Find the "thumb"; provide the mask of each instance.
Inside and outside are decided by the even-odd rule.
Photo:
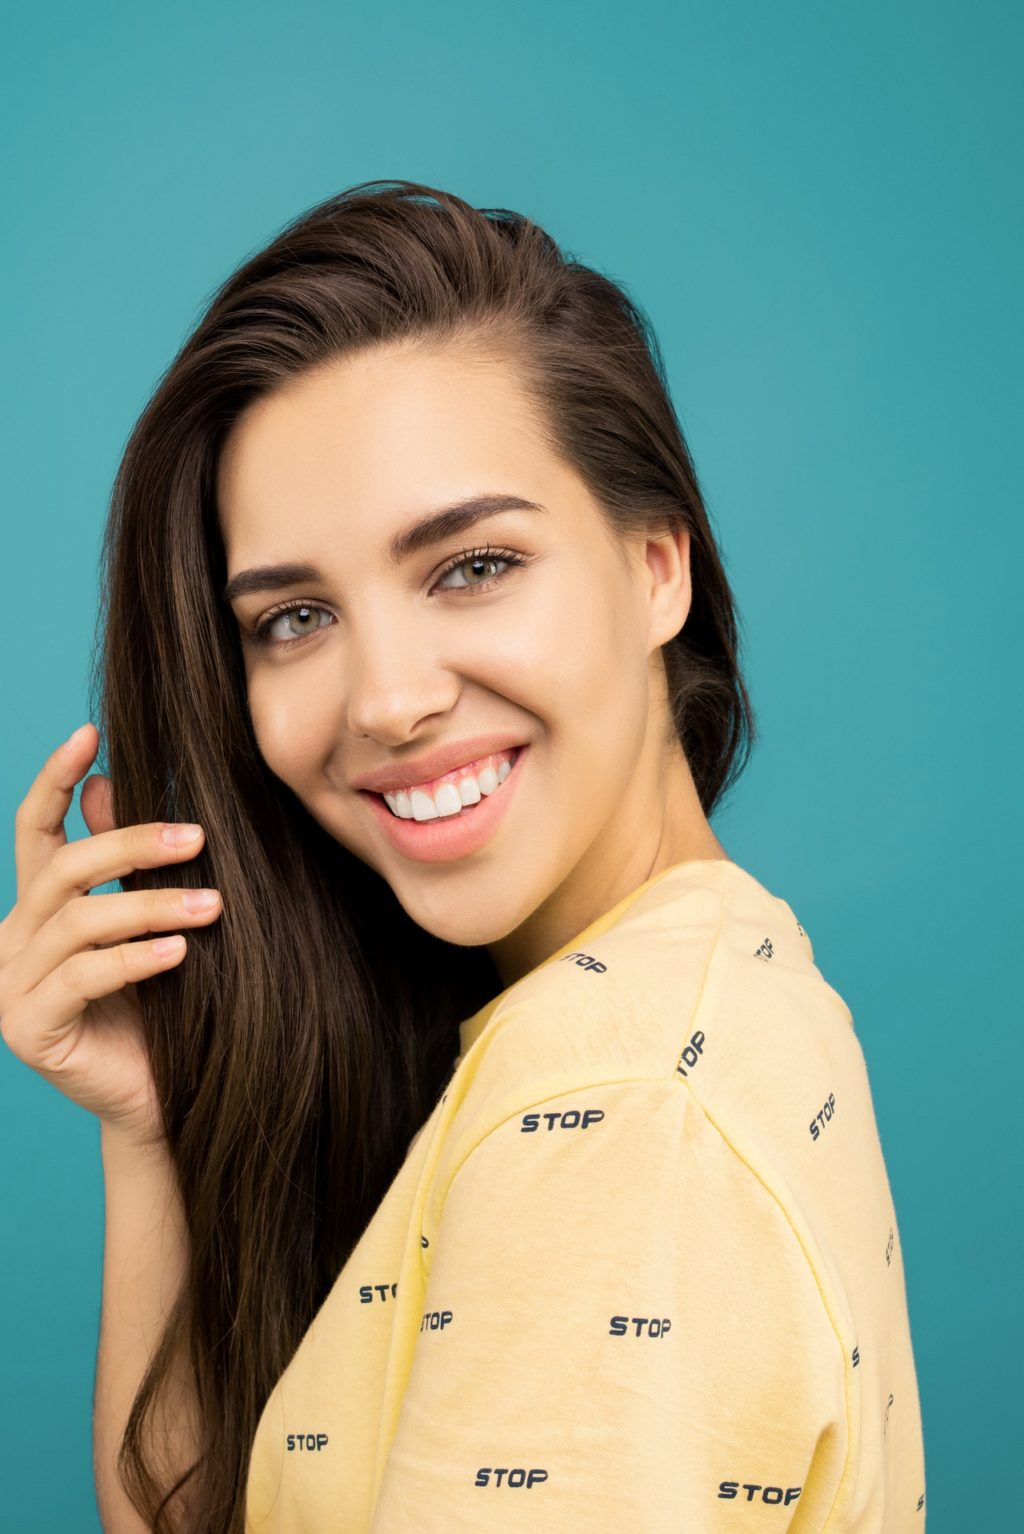
[[[89,832],[93,835],[114,829],[115,825],[112,806],[112,791],[109,777],[101,774],[94,774],[86,779],[80,792],[80,810]]]

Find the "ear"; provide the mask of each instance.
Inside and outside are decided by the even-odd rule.
[[[649,537],[645,545],[646,578],[649,584],[648,648],[652,652],[674,637],[684,625],[690,609],[692,598],[690,563],[690,534],[687,528],[674,528],[660,535]]]

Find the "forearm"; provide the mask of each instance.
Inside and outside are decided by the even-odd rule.
[[[138,1149],[103,1124],[100,1131],[105,1190],[105,1226],[102,1303],[93,1409],[93,1456],[98,1509],[105,1534],[142,1534],[148,1527],[130,1502],[119,1480],[116,1462],[130,1408],[185,1278],[188,1244],[182,1208],[169,1157],[163,1148]],[[172,1463],[159,1465],[161,1472],[176,1478],[196,1458],[194,1401],[181,1378],[161,1394],[161,1409]]]

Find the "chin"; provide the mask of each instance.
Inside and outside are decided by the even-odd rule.
[[[383,873],[396,898],[411,920],[436,938],[454,945],[472,948],[488,945],[504,937],[517,926],[522,918],[508,915],[504,902],[501,909],[487,909],[479,897],[467,899],[464,892],[457,895],[453,889],[451,899],[445,899],[444,894],[436,889],[429,900],[423,898],[423,891],[403,887],[405,881],[392,879]]]

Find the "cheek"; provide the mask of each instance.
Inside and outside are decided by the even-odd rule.
[[[537,670],[548,670],[565,702],[592,716],[630,708],[632,699],[639,696],[645,672],[642,634],[638,631],[636,607],[631,595],[607,570],[582,570],[580,579],[574,582],[569,599],[550,604],[526,644],[535,655]]]
[[[617,796],[634,767],[642,746],[646,726],[649,695],[646,654],[634,595],[611,576],[585,587],[564,617],[557,656],[560,708],[570,732],[573,755],[585,760],[593,794],[599,802],[607,792]]]
[[[296,676],[278,678],[262,672],[250,678],[248,692],[249,709],[259,750],[271,771],[289,785],[301,784],[305,777],[317,770],[332,734],[322,691],[297,682]]]
[[[647,662],[635,598],[610,571],[582,567],[552,583],[537,584],[530,601],[516,605],[514,630],[507,615],[495,615],[495,623],[486,636],[480,635],[475,664],[465,673],[541,720],[574,764],[580,753],[589,763],[588,772],[618,782],[634,760],[643,735],[648,701]]]
[[[642,662],[635,610],[624,587],[603,564],[552,560],[546,568],[533,574],[528,600],[510,604],[507,614],[495,609],[495,626],[487,639],[486,652],[510,674],[514,671],[543,690],[557,693],[569,704],[574,696],[589,701],[605,695],[609,666],[617,673]]]

